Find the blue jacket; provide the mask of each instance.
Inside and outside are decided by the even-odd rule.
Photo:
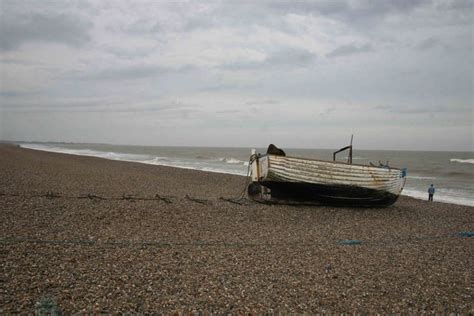
[[[428,192],[430,194],[434,194],[435,192],[435,188],[433,187],[429,187]]]

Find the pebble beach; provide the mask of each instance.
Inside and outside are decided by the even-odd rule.
[[[473,268],[474,264],[474,238],[468,233],[474,231],[474,207],[442,203],[425,201],[403,196],[392,206],[385,208],[350,208],[319,206],[266,205],[248,201],[233,203],[227,199],[238,197],[245,188],[246,177],[31,150],[5,144],[0,146],[0,314],[33,313],[43,308],[52,308],[63,313],[223,313],[230,314],[257,313],[453,313],[474,314]]]

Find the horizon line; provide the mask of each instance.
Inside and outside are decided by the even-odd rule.
[[[144,147],[161,147],[184,148],[224,148],[239,149],[250,148],[248,149],[257,148],[265,148],[267,147],[253,146],[210,146],[188,145],[154,145],[132,144],[118,144],[98,142],[97,143],[91,142],[50,141],[30,141],[10,140],[6,140],[0,139],[0,143],[11,143],[15,144],[28,143],[51,144],[64,144],[87,145],[100,145],[121,146]],[[379,151],[394,151],[417,152],[455,152],[470,153],[474,153],[474,150],[461,151],[459,150],[429,150],[425,149],[421,150],[405,149],[384,149],[362,148],[357,148],[354,150]],[[300,147],[282,146],[286,149],[309,150],[332,150],[342,148],[340,147],[328,148],[304,147]]]

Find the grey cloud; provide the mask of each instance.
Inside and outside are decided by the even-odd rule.
[[[244,27],[255,25],[264,25],[288,32],[293,32],[285,28],[284,23],[280,20],[281,16],[293,13],[305,15],[312,14],[321,15],[340,20],[352,25],[372,25],[374,20],[391,14],[408,14],[417,8],[431,4],[430,0],[413,0],[381,1],[363,0],[354,2],[349,0],[323,0],[321,1],[272,1],[250,2],[224,2],[199,15],[188,14],[182,3],[167,3],[160,9],[168,12],[173,18],[171,23],[161,16],[153,20],[141,18],[130,24],[123,26],[118,30],[132,34],[152,35],[156,38],[169,32],[185,32],[203,29],[217,28],[221,26]]]
[[[472,10],[474,5],[474,2],[471,0],[457,0],[453,1],[445,1],[437,3],[437,7],[441,9],[456,10]]]
[[[238,114],[243,112],[240,110],[219,110],[217,111],[216,112],[216,113],[221,114]]]
[[[331,1],[293,1],[271,2],[267,3],[268,7],[278,12],[291,12],[295,13],[310,12],[317,12],[323,14],[333,14],[342,12],[347,10],[350,8],[347,1],[329,0]]]
[[[41,93],[37,91],[22,91],[4,90],[0,90],[0,97],[5,98],[12,98],[28,96],[33,96],[38,95]]]
[[[11,16],[7,16],[7,12],[0,15],[0,32],[1,36],[0,45],[0,50],[14,50],[26,42],[31,41],[55,42],[77,47],[82,45],[90,40],[89,31],[93,24],[80,19],[74,16],[65,14],[48,14],[38,13],[29,15]]]
[[[140,48],[142,49],[136,48],[132,49],[128,48],[129,47],[125,48],[111,47],[113,48],[106,48],[105,51],[121,59],[128,59],[128,60],[144,58],[144,57],[148,56],[154,52],[155,52],[155,48]]]
[[[79,74],[80,79],[85,80],[125,80],[155,77],[158,76],[173,73],[185,73],[191,71],[194,67],[187,66],[175,69],[171,68],[157,66],[143,65],[137,65],[121,68],[112,68],[103,70],[95,73],[89,74]]]
[[[117,30],[134,35],[139,34],[144,34],[153,33],[159,31],[160,31],[160,27],[161,23],[156,21],[152,23],[151,24],[149,20],[142,18],[140,18],[130,24],[121,26],[120,28],[108,28],[112,31],[117,31]]]
[[[334,57],[338,57],[361,53],[373,51],[373,47],[369,44],[359,45],[353,44],[352,44],[341,46],[335,49],[331,52],[326,55],[326,57],[330,57],[330,58]]]
[[[21,100],[16,99],[11,101],[5,100],[0,108],[12,112],[83,112],[106,113],[132,113],[155,112],[161,112],[172,113],[178,111],[182,111],[193,112],[197,107],[193,104],[186,103],[179,101],[173,101],[156,99],[138,100],[130,101],[132,100],[105,97],[91,98],[72,98],[58,99],[53,101],[42,96],[34,98],[24,98]],[[22,97],[29,96],[25,94]]]
[[[288,48],[279,51],[271,55],[265,62],[269,65],[285,65],[300,66],[304,66],[311,63],[315,60],[316,56],[312,53],[306,50],[295,48]]]
[[[219,133],[206,134],[204,126],[221,126],[224,133],[230,124],[241,129],[244,138],[256,130],[255,126],[264,126],[262,137],[286,137],[305,124],[308,134],[331,134],[340,126],[362,126],[361,116],[373,117],[394,127],[421,124],[429,134],[440,135],[445,117],[455,123],[472,125],[472,72],[465,64],[472,56],[472,1],[375,0],[261,1],[209,1],[203,11],[196,9],[196,2],[140,1],[131,5],[127,2],[93,2],[90,6],[82,0],[73,5],[68,1],[0,0],[0,53],[6,76],[0,79],[11,80],[0,95],[0,131],[12,138],[28,138],[27,129],[36,137],[52,140],[58,138],[95,142],[105,135],[113,141],[129,135],[131,126],[140,138],[129,138],[130,143],[140,143],[157,121],[166,126],[178,123],[194,128],[186,140],[171,133],[169,137],[153,137],[152,141],[186,145],[198,138],[206,139],[209,145],[223,144],[229,140],[238,141],[237,136]],[[240,119],[246,114],[269,109],[274,111],[261,122]],[[55,42],[72,46],[57,61],[47,57],[49,52],[57,52]],[[452,132],[445,138],[457,144],[471,140],[470,134]],[[26,43],[46,42],[20,54],[10,51]],[[234,47],[244,51],[225,58],[220,54]],[[201,66],[173,68],[164,65],[169,62]],[[413,139],[411,130],[400,129],[400,138]],[[172,103],[180,99],[195,100],[198,104]],[[360,116],[346,115],[360,104]],[[204,55],[199,53],[204,40],[210,42]],[[65,134],[55,132],[54,124],[62,124]],[[294,111],[286,111],[286,100],[290,100]],[[361,61],[358,57],[370,51],[370,57]],[[218,107],[219,98],[226,99],[225,106]],[[425,120],[426,115],[434,117],[436,121]],[[300,24],[309,19],[308,28]],[[235,42],[231,37],[233,33],[238,35]],[[413,143],[424,140],[415,137]]]
[[[314,12],[324,15],[336,16],[348,21],[352,21],[365,19],[369,19],[390,14],[407,13],[422,5],[430,3],[428,0],[409,0],[387,1],[380,1],[364,0],[355,2],[347,0],[328,0],[326,1],[293,1],[269,3],[269,6],[276,10],[283,12],[305,13]]]
[[[133,35],[152,35],[155,37],[170,32],[184,32],[210,28],[217,26],[227,20],[223,16],[226,6],[219,6],[217,11],[211,10],[206,12],[202,12],[198,15],[195,14],[193,5],[181,2],[168,2],[152,2],[150,5],[150,10],[155,10],[161,13],[152,18],[141,18],[111,30],[114,31],[124,32]]]
[[[408,0],[386,1],[375,1],[368,0],[364,1],[361,1],[361,5],[357,7],[352,7],[352,12],[360,14],[363,13],[367,15],[384,15],[392,13],[404,13],[409,12],[423,5],[429,4],[432,2],[428,0]]]
[[[462,113],[467,113],[472,111],[471,107],[459,105],[458,106],[448,105],[425,105],[427,104],[421,105],[410,105],[380,105],[371,108],[374,110],[378,110],[401,114],[414,114],[437,113],[455,113],[453,112]]]
[[[416,47],[419,50],[425,50],[433,48],[439,45],[439,40],[433,37],[429,37],[419,43]]]
[[[272,105],[280,103],[279,101],[271,99],[266,99],[264,100],[259,100],[249,101],[244,104],[248,105]]]
[[[316,55],[306,50],[300,48],[290,47],[286,47],[274,52],[270,53],[268,57],[264,60],[260,62],[247,62],[226,64],[221,68],[234,70],[245,69],[273,68],[278,67],[298,67],[307,66],[316,60]]]
[[[20,65],[27,66],[44,66],[45,64],[43,63],[27,61],[28,60],[23,60],[19,58],[2,58],[1,61],[2,64]]]
[[[249,90],[254,89],[260,86],[261,85],[255,84],[250,84],[235,83],[231,84],[220,84],[208,85],[203,87],[198,91],[205,92],[220,92],[225,91],[240,90],[245,89]]]

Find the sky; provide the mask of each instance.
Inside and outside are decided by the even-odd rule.
[[[473,151],[474,127],[473,0],[407,0],[235,1],[52,1],[0,0],[0,140],[76,142],[168,146],[266,147],[270,142],[285,148],[338,148],[346,145],[354,133],[354,147],[360,149]]]

